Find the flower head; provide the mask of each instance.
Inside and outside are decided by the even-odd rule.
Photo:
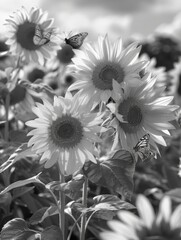
[[[121,211],[117,214],[120,221],[116,220],[111,220],[108,224],[112,231],[106,231],[101,233],[102,240],[108,240],[112,239],[117,240],[171,240],[169,239],[177,240],[181,240],[181,223],[180,219],[181,215],[181,205],[177,206],[173,212],[172,211],[171,201],[169,197],[165,196],[160,202],[158,214],[156,216],[152,206],[146,197],[142,195],[138,195],[136,204],[138,211],[140,217],[134,215],[134,214],[127,211]]]
[[[111,125],[117,129],[116,134],[115,141],[120,140],[122,147],[128,149],[132,148],[136,145],[140,138],[147,133],[151,134],[150,135],[150,143],[153,147],[157,149],[155,142],[162,145],[167,145],[163,137],[170,135],[168,130],[174,128],[172,124],[168,121],[175,119],[174,110],[178,108],[178,106],[170,105],[168,104],[172,101],[173,97],[169,96],[165,97],[159,97],[163,89],[154,90],[154,95],[153,92],[153,87],[156,80],[151,78],[151,77],[141,83],[138,79],[132,79],[136,83],[135,87],[125,82],[124,87],[120,87],[120,85],[115,81],[113,82],[113,86],[115,93],[115,103],[108,104],[109,109],[110,109],[114,116]]]
[[[174,95],[175,97],[175,99],[174,99],[177,105],[181,106],[181,57],[178,62],[174,64],[174,69],[170,70],[168,73],[170,77],[170,83],[168,87],[168,94],[170,95]]]
[[[56,55],[56,51],[59,47],[57,35],[55,28],[52,28],[53,19],[47,19],[47,14],[43,13],[41,9],[32,8],[29,13],[23,8],[16,12],[11,18],[6,20],[7,24],[10,28],[8,35],[8,39],[6,43],[10,46],[10,51],[21,56],[24,56],[26,61],[30,62],[31,61],[43,63],[45,59],[50,58],[54,52]]]
[[[101,128],[99,125],[102,121],[102,115],[95,113],[89,113],[81,103],[78,93],[72,97],[70,94],[66,94],[65,98],[61,97],[54,97],[53,105],[44,99],[44,104],[37,103],[37,107],[33,109],[34,113],[39,117],[34,120],[26,122],[26,124],[31,127],[36,128],[28,133],[33,137],[29,141],[28,145],[32,146],[32,150],[38,154],[42,154],[40,161],[44,163],[46,168],[49,168],[57,162],[59,163],[62,173],[72,174],[82,166],[86,160],[96,161],[94,155],[95,152],[94,143],[101,141],[97,135]]]
[[[166,71],[165,72],[165,67],[159,67],[157,66],[156,68],[156,60],[155,58],[151,58],[151,60],[147,54],[142,54],[140,58],[140,60],[144,60],[149,62],[148,67],[143,70],[141,70],[143,71],[139,74],[144,76],[147,72],[150,73],[153,78],[155,77],[156,79],[155,86],[154,84],[155,89],[162,87],[165,87],[167,85],[167,81],[168,77]]]
[[[61,47],[61,49],[57,51],[57,55],[56,58],[59,62],[59,64],[61,64],[65,65],[70,64],[74,55],[73,49],[70,45],[66,44],[62,44]]]
[[[171,70],[174,66],[174,63],[178,61],[181,53],[179,43],[172,37],[168,35],[156,34],[153,37],[149,38],[144,42],[142,43],[141,54],[143,53],[147,53],[148,54],[150,58],[155,58],[156,60],[156,67],[158,67],[162,66],[166,68],[166,72],[167,71]]]
[[[75,76],[77,80],[74,84],[71,85],[69,89],[70,91],[74,90],[81,89],[82,93],[90,104],[91,105],[97,104],[101,102],[107,102],[109,98],[114,95],[112,81],[113,83],[113,79],[121,85],[124,81],[128,82],[132,81],[133,76],[136,77],[146,63],[142,62],[136,62],[138,56],[140,51],[140,47],[137,47],[138,43],[134,43],[130,45],[125,49],[123,49],[122,44],[122,40],[118,39],[114,44],[109,42],[107,35],[104,38],[100,36],[97,42],[93,45],[89,44],[85,44],[83,50],[75,50],[75,57],[71,60],[74,62],[77,72]]]

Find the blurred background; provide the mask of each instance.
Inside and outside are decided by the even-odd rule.
[[[113,39],[121,35],[124,39],[133,35],[136,36],[146,37],[153,34],[158,29],[163,32],[169,32],[178,27],[174,25],[180,25],[181,19],[180,15],[181,9],[181,4],[180,0],[102,0],[33,0],[29,1],[25,0],[0,0],[0,21],[1,33],[5,30],[4,21],[12,12],[18,10],[22,5],[29,9],[33,6],[39,7],[49,12],[49,16],[55,18],[55,24],[59,27],[60,31],[68,31],[72,30],[89,32],[89,38],[95,38],[99,34],[109,33]]]

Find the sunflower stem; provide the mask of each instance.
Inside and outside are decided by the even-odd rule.
[[[65,195],[63,191],[59,191],[59,196],[61,207],[61,214],[59,214],[59,225],[62,232],[62,238],[63,236],[62,240],[66,240],[65,235],[65,211],[64,213],[65,205]],[[61,168],[59,163],[59,176],[61,183],[64,183],[65,181],[65,177],[63,173],[61,172]]]
[[[101,114],[104,110],[104,106],[105,106],[103,102],[102,101],[99,105],[99,111]]]
[[[9,137],[9,123],[8,119],[9,115],[10,98],[10,94],[9,93],[6,95],[5,102],[5,121],[6,119],[5,124],[5,128],[4,137],[5,141],[8,141]]]
[[[87,205],[87,194],[88,184],[88,180],[85,176],[85,181],[83,187],[82,200],[82,204],[86,209]],[[85,240],[85,236],[86,228],[85,229],[86,223],[86,214],[84,214],[81,219],[81,229],[80,236],[80,240]]]

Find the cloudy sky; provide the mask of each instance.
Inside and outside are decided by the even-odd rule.
[[[153,33],[158,26],[164,23],[170,23],[177,14],[181,12],[181,0],[30,0],[0,0],[0,26],[4,31],[3,23],[5,18],[6,18],[14,11],[18,9],[22,6],[24,6],[28,9],[32,6],[39,6],[43,8],[43,10],[48,10],[49,16],[55,18],[55,22],[61,31],[68,31],[72,30],[76,31],[87,31],[92,38],[96,37],[99,34],[109,33],[113,38],[122,35],[123,37],[127,37],[133,34],[140,34],[144,36],[147,36]]]

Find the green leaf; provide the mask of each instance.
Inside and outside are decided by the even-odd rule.
[[[26,158],[24,157],[35,155],[31,150],[32,149],[28,148],[26,143],[24,143],[20,145],[8,159],[7,161],[3,163],[0,167],[0,173],[4,171],[15,163],[23,158]]]
[[[11,210],[10,209],[11,204],[12,200],[12,197],[10,193],[9,192],[1,196],[0,197],[0,209],[3,209],[4,212],[7,216]]]
[[[27,136],[27,131],[25,130],[11,130],[9,133],[9,137],[11,142],[16,142],[22,144],[28,142],[28,141],[30,137]]]
[[[20,82],[19,80],[19,84],[27,89],[32,91],[35,92],[35,93],[38,98],[38,94],[41,94],[39,95],[40,99],[42,97],[42,93],[44,93],[50,97],[52,99],[54,98],[55,94],[56,93],[54,93],[52,88],[46,84],[42,82],[36,81],[36,83],[29,83],[29,82],[25,80],[21,80]]]
[[[147,197],[148,198],[159,200],[159,201],[163,198],[164,194],[162,189],[155,187],[153,188],[149,188],[144,191],[144,193]]]
[[[11,184],[2,191],[1,190],[0,195],[4,194],[11,190],[15,188],[24,186],[25,185],[32,183],[38,183],[43,184],[38,178],[41,173],[39,173],[39,174],[33,177],[23,180],[18,181]]]
[[[59,213],[57,207],[58,206],[53,205],[49,207],[44,207],[35,212],[32,217],[31,217],[29,221],[30,221],[31,224],[35,224],[40,223],[43,221],[44,221],[44,219],[50,216],[55,215]]]
[[[111,220],[113,216],[115,216],[116,215],[118,210],[135,210],[136,208],[136,207],[129,203],[120,199],[120,198],[114,195],[104,194],[106,195],[100,195],[93,198],[95,204],[89,208],[96,212],[94,215],[94,217],[100,218],[106,220]]]
[[[51,189],[64,192],[66,196],[70,197],[72,200],[76,200],[80,198],[82,195],[82,190],[83,184],[85,180],[83,175],[79,174],[74,177],[68,182],[66,183],[55,182],[48,184],[47,184],[49,189],[49,186]]]
[[[0,165],[1,165],[6,162],[11,155],[11,153],[12,155],[15,151],[20,145],[19,143],[11,142],[7,142],[2,139],[0,139]],[[0,168],[1,170],[1,166]]]
[[[0,207],[1,209],[2,205],[10,205],[11,201],[12,201],[12,197],[10,193],[8,192],[6,193],[2,196],[0,198]]]
[[[41,240],[63,240],[62,232],[61,231],[59,227],[52,225],[52,226],[45,228],[41,234]]]
[[[104,195],[99,195],[93,198],[94,204],[96,206],[102,206],[98,204],[105,204],[103,203],[109,204],[116,208],[118,210],[124,209],[127,210],[131,210],[136,209],[136,207],[128,202],[121,200],[118,196],[109,194],[102,194]]]
[[[19,218],[16,218],[6,223],[3,227],[1,233],[1,240],[23,240],[27,239],[33,235],[37,233],[37,232],[28,228],[27,224],[24,220]]]
[[[181,201],[181,188],[177,188],[173,189],[165,193],[165,195],[169,196],[170,198],[176,202],[180,203]]]
[[[96,164],[95,164],[90,161],[85,163],[84,167],[83,168],[83,172],[88,179],[92,182],[96,184],[107,188],[116,193],[118,193],[125,197],[126,198],[130,200],[133,189],[133,177],[135,169],[135,162],[130,152],[125,150],[120,150],[115,153],[111,159],[100,161]]]
[[[34,188],[34,186],[30,187],[25,187],[27,186],[23,187],[25,186],[21,187],[20,186],[17,190],[17,188],[13,189],[13,194],[12,192],[13,200],[25,194],[26,193],[27,193],[33,190]]]

